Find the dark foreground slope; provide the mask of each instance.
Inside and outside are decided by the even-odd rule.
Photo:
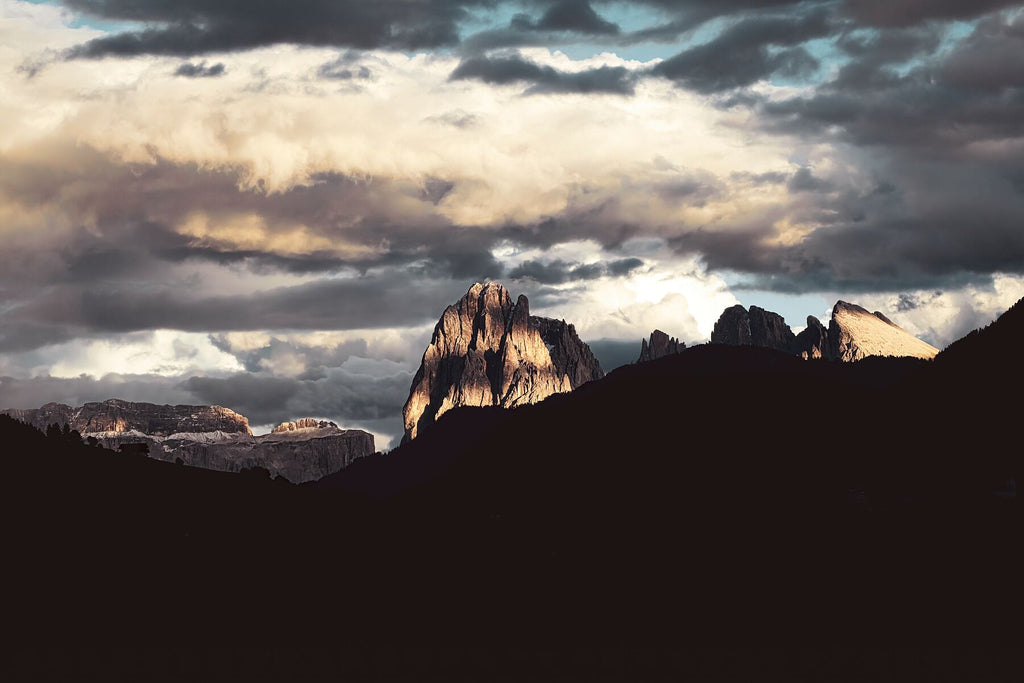
[[[939,362],[874,358],[852,364],[807,362],[765,349],[706,346],[618,371],[567,394],[509,412],[497,408],[453,410],[424,435],[390,454],[370,457],[315,485],[293,486],[255,475],[228,475],[58,444],[4,421],[4,533],[10,615],[27,633],[53,639],[70,637],[213,642],[307,641],[435,644],[472,642],[493,645],[542,640],[558,646],[581,642],[722,644],[907,642],[934,638],[996,642],[1020,636],[1004,619],[1017,609],[1019,523],[1005,485],[1020,460],[1004,455],[1014,425],[951,420],[975,400],[939,376]]]

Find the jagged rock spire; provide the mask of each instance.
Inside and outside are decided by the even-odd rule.
[[[681,342],[675,338],[670,336],[659,329],[655,329],[650,336],[650,341],[646,340],[642,340],[641,352],[637,362],[640,363],[654,360],[661,357],[678,353],[685,349],[685,343]]]
[[[555,393],[570,391],[584,382],[603,377],[598,361],[576,334],[574,327],[564,322],[530,316],[528,299],[522,295],[513,303],[509,291],[499,283],[475,283],[458,302],[446,308],[438,322],[414,379],[403,412],[405,440],[409,440],[453,407],[496,405],[510,407],[537,402]]]

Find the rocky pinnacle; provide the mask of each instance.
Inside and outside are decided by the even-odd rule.
[[[419,432],[453,407],[495,405],[509,408],[540,401],[553,394],[570,391],[583,383],[604,376],[599,363],[585,343],[580,340],[573,326],[563,321],[530,316],[528,299],[521,294],[514,303],[508,290],[498,283],[475,283],[458,302],[446,308],[437,324],[413,381],[403,412],[406,441],[416,437]]]

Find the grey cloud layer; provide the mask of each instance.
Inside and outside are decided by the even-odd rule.
[[[614,185],[578,182],[564,208],[530,222],[481,226],[454,223],[439,208],[480,177],[360,178],[324,173],[309,184],[273,194],[239,190],[240,168],[209,170],[162,161],[129,167],[84,147],[22,150],[20,157],[0,156],[0,197],[29,211],[49,211],[48,222],[65,226],[50,237],[28,225],[0,251],[0,349],[23,349],[92,334],[165,326],[189,330],[380,327],[421,323],[462,292],[469,281],[504,276],[551,284],[625,275],[630,269],[618,249],[633,237],[663,238],[681,253],[699,253],[711,268],[748,273],[761,287],[790,291],[842,288],[861,291],[923,287],[1024,271],[1024,157],[1016,152],[1024,139],[1024,17],[987,13],[1010,5],[1004,2],[801,2],[742,0],[715,3],[652,1],[645,4],[692,28],[717,17],[723,23],[709,41],[687,48],[645,73],[617,66],[564,72],[512,52],[467,52],[450,78],[521,85],[526,93],[633,94],[641,78],[666,78],[722,107],[749,112],[745,133],[786,136],[796,146],[831,145],[839,162],[832,168],[715,177],[697,172],[649,174]],[[236,22],[239,4],[228,2],[130,2],[69,0],[70,7],[113,19],[148,22],[157,28],[83,45],[81,55],[115,53],[117,41],[128,41],[127,53],[155,51],[178,30],[192,37],[172,54],[248,48],[263,40],[346,46],[457,45],[460,21],[494,4],[432,0],[406,18],[407,3],[305,2],[301,6],[261,5]],[[613,45],[635,39],[608,20],[614,4],[571,1],[524,3],[529,18],[514,19],[508,30],[533,34],[573,33]],[[197,238],[178,229],[192,211],[206,213],[215,224],[243,215],[259,215],[269,236],[285,235],[296,222],[327,243],[351,243],[352,251],[317,247],[284,249],[233,243],[215,233]],[[581,239],[593,239],[609,251],[605,265],[536,260],[508,268],[491,253],[501,241],[542,248]],[[772,74],[792,78],[819,68],[806,43],[827,37],[844,60],[830,81],[813,84],[796,97],[765,96],[745,87]],[[229,295],[189,278],[192,264],[211,264],[258,278],[286,272],[312,281]],[[720,219],[714,207],[767,187],[789,193],[751,218]],[[346,51],[316,72],[324,80],[373,80],[373,72]],[[481,117],[459,110],[430,119],[453,134],[480,135]],[[177,67],[182,77],[216,76],[223,64],[191,60]],[[943,20],[980,16],[970,36],[950,41]],[[709,218],[687,222],[672,212],[679,207],[706,209]],[[802,240],[780,240],[780,224],[803,225]]]
[[[562,0],[526,2],[507,0],[427,0],[411,3],[400,0],[299,0],[287,3],[239,3],[228,0],[182,0],[176,3],[159,0],[62,0],[70,9],[102,18],[139,23],[141,28],[95,39],[72,49],[70,57],[153,54],[186,56],[259,47],[280,43],[371,49],[375,48],[426,49],[456,46],[466,38],[462,33],[472,20],[488,16],[488,11],[502,6],[530,10],[517,15],[508,27],[485,31],[490,37],[477,40],[478,45],[507,46],[535,44],[537,33],[567,33],[632,42],[653,39],[671,39],[714,18],[797,11],[822,7],[868,27],[905,27],[933,20],[965,19],[1017,4],[1011,0],[981,0],[969,3],[952,0],[925,2],[918,0],[807,0],[732,0],[713,2],[702,0],[635,0],[634,4],[662,12],[662,21],[626,36],[615,23],[602,16],[588,0]],[[623,6],[630,3],[597,3]]]
[[[581,204],[571,199],[564,210],[529,224],[509,224],[488,229],[454,224],[437,213],[437,205],[460,181],[427,178],[415,183],[377,179],[369,184],[338,175],[321,176],[315,184],[273,194],[240,190],[235,173],[204,171],[163,162],[129,169],[87,149],[65,157],[61,170],[1,159],[0,195],[27,208],[73,212],[68,229],[51,237],[32,231],[9,241],[0,255],[1,350],[16,351],[91,335],[166,327],[192,331],[398,327],[429,323],[474,280],[509,277],[553,285],[626,275],[641,263],[614,254],[632,237],[661,237],[682,253],[700,253],[710,268],[747,272],[764,288],[791,291],[838,290],[870,291],[939,286],[944,282],[983,279],[994,271],[1022,272],[1024,260],[1024,163],[1014,158],[997,163],[966,160],[949,149],[915,146],[906,154],[899,146],[863,157],[858,165],[875,177],[869,186],[836,170],[826,174],[806,166],[787,174],[739,174],[723,180],[706,173],[676,172],[657,164],[657,180],[581,189]],[[197,238],[175,230],[189,211],[200,211],[229,222],[236,215],[260,215],[270,235],[286,231],[297,221],[316,234],[365,246],[389,245],[376,254],[321,252],[276,253],[273,248],[242,247],[210,237]],[[656,219],[678,205],[709,208],[764,185],[787,188],[789,198],[749,219],[708,225]],[[541,249],[580,239],[594,239],[609,251],[604,264],[534,261],[507,268],[491,252],[502,241]],[[218,293],[216,283],[191,278],[192,265],[205,263],[258,279],[281,272],[311,278],[303,283],[265,287],[250,293]],[[778,244],[776,222],[784,219],[817,226],[799,243]],[[766,125],[777,126],[785,103],[764,104]],[[641,218],[631,208],[641,204],[662,209]],[[861,115],[862,126],[873,112]]]
[[[468,17],[468,11],[489,4],[484,0],[427,0],[411,3],[400,0],[376,0],[370,3],[353,0],[295,0],[291,2],[240,3],[229,0],[180,0],[175,2],[111,0],[65,0],[65,4],[78,11],[105,18],[146,23],[147,28],[94,39],[73,49],[71,57],[91,57],[146,54],[189,55],[253,48],[279,43],[293,43],[321,46],[344,46],[365,49],[388,47],[404,49],[422,49],[455,44],[458,39],[458,24]]]

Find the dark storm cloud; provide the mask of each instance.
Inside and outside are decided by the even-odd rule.
[[[610,275],[615,276],[623,276],[627,275],[634,270],[644,265],[644,263],[640,258],[630,257],[613,261],[607,264],[607,270]]]
[[[793,292],[824,291],[870,292],[959,286],[990,281],[992,272],[1024,274],[1024,194],[1011,190],[1011,184],[984,166],[903,160],[889,162],[888,172],[898,179],[896,187],[885,181],[860,194],[830,178],[833,188],[831,193],[799,193],[805,204],[787,208],[786,216],[800,218],[800,211],[806,212],[806,222],[817,226],[796,244],[779,245],[773,217],[747,227],[727,230],[696,229],[670,240],[678,251],[704,254],[708,267],[752,274],[754,288]]]
[[[952,87],[997,94],[1012,89],[1024,87],[1024,17],[1018,16],[1014,22],[1005,22],[998,18],[991,18],[981,21],[975,31],[956,47],[940,67],[941,79]]]
[[[422,196],[425,200],[430,202],[435,205],[441,202],[455,187],[455,183],[441,178],[433,177],[429,177],[424,180],[422,192]]]
[[[921,59],[933,54],[941,44],[942,32],[937,25],[905,29],[889,29],[869,32],[859,31],[846,34],[837,41],[837,45],[851,57],[850,61],[843,65],[834,81],[830,84],[831,88],[840,91],[858,90],[863,91],[887,88],[897,83],[900,75],[889,67],[902,64],[912,59]]]
[[[425,185],[393,185],[384,179],[369,184],[334,175],[321,177],[312,185],[270,195],[239,189],[237,175],[229,172],[210,172],[164,163],[128,168],[82,148],[65,155],[60,169],[0,158],[0,197],[32,211],[48,210],[84,225],[52,233],[28,229],[7,242],[0,254],[0,348],[21,350],[106,331],[126,331],[164,327],[196,330],[375,327],[429,322],[439,309],[463,293],[466,281],[502,276],[503,267],[490,252],[496,236],[434,217],[432,205],[450,191],[446,181],[427,179]],[[174,229],[196,210],[211,215],[215,224],[238,215],[259,215],[272,235],[299,220],[309,231],[359,244],[389,243],[388,251],[377,254],[278,253],[237,246],[212,237],[198,238]],[[216,284],[193,279],[191,264],[214,263],[243,275],[281,272],[329,275],[304,285],[273,289],[262,294],[218,296]],[[348,212],[361,213],[364,221],[352,225]]]
[[[194,394],[180,386],[180,379],[151,375],[132,375],[111,374],[98,378],[86,375],[72,378],[59,378],[46,376],[29,378],[0,377],[0,410],[9,408],[24,409],[37,408],[52,401],[78,406],[88,402],[98,402],[113,398],[131,397],[131,400],[161,404],[187,404],[196,401]]]
[[[587,0],[560,0],[553,4],[533,26],[537,30],[568,31],[598,35],[619,33],[619,26],[600,17]]]
[[[375,377],[353,373],[342,368],[334,368],[322,379],[308,380],[241,374],[221,378],[213,377],[193,377],[183,381],[183,386],[205,404],[225,405],[247,416],[252,424],[266,424],[308,416],[337,416],[349,424],[355,421],[377,420],[400,416],[402,407],[408,396],[412,378],[412,372],[402,372],[386,377]]]
[[[633,94],[636,75],[624,67],[601,67],[579,72],[562,72],[548,66],[539,65],[517,56],[497,57],[471,57],[462,61],[450,75],[451,80],[472,79],[499,85],[523,83],[530,84],[525,94],[572,93],[582,94],[597,93],[628,95]]]
[[[787,184],[787,189],[791,192],[826,192],[832,189],[832,184],[825,180],[814,176],[812,170],[807,167],[802,167],[792,175]]]
[[[1001,9],[1015,6],[1020,4],[1019,0],[926,0],[844,0],[844,9],[848,14],[864,24],[874,26],[894,26],[903,27],[922,23],[929,20],[942,20],[967,19]]]
[[[666,19],[655,25],[635,31],[626,36],[626,42],[632,43],[650,41],[672,41],[682,34],[692,30],[710,20],[730,15],[743,16],[747,14],[790,9],[801,4],[802,0],[723,0],[712,2],[701,0],[640,0],[637,4],[654,7],[666,15]]]
[[[239,3],[232,0],[178,0],[172,3],[161,0],[64,0],[64,4],[77,11],[107,19],[142,23],[146,28],[93,39],[71,50],[69,57],[129,56],[142,54],[187,55],[247,49],[281,43],[373,49],[377,48],[426,49],[458,43],[458,24],[468,17],[468,10],[490,4],[484,0],[428,0],[412,3],[401,0],[376,0],[370,3],[353,0],[296,0],[292,2]]]
[[[91,279],[102,271],[107,279],[159,273],[161,261],[170,265],[190,260],[299,273],[336,271],[346,266],[364,270],[373,265],[398,266],[416,261],[457,267],[456,275],[501,275],[489,252],[491,238],[456,226],[436,213],[434,206],[455,188],[456,181],[432,177],[398,182],[386,178],[356,179],[340,174],[320,174],[310,184],[271,194],[238,188],[241,170],[204,170],[163,162],[129,167],[85,147],[72,150],[38,150],[40,156],[62,155],[63,163],[58,167],[0,157],[0,197],[31,210],[47,208],[95,228],[74,230],[42,248],[21,249],[11,241],[0,254],[0,287]],[[297,222],[314,235],[361,245],[376,245],[386,239],[391,249],[379,255],[312,252],[279,253],[238,246],[214,234],[198,237],[174,229],[197,211],[208,216],[215,225],[239,216],[259,216],[269,234],[290,230]]]
[[[902,73],[882,68],[888,61],[904,60],[914,53],[910,50],[882,50],[882,58],[873,50],[886,40],[870,41],[862,54],[840,72],[836,80],[817,88],[813,95],[753,105],[762,116],[761,125],[770,131],[807,135],[833,135],[859,146],[870,145],[917,147],[920,151],[945,156],[962,154],[970,146],[985,141],[1004,141],[1024,135],[1024,60],[1024,17],[1008,21],[999,16],[982,20],[971,34],[943,55],[920,64]],[[916,35],[925,56],[933,49],[934,43],[926,33]],[[916,38],[902,36],[911,43]]]
[[[523,4],[506,0],[428,0],[412,3],[402,0],[376,0],[370,3],[353,0],[299,0],[289,3],[239,3],[232,0],[62,0],[71,9],[100,18],[140,24],[138,29],[97,38],[69,50],[70,58],[156,54],[185,56],[255,48],[280,43],[365,49],[375,48],[421,50],[459,46],[467,54],[493,48],[548,44],[554,35],[604,38],[614,45],[653,41],[670,41],[714,19],[733,21],[794,17],[818,8],[868,27],[910,27],[937,20],[967,19],[1019,4],[1013,0],[980,0],[976,2],[905,0],[758,0],[639,0],[635,3],[656,9],[663,17],[655,24],[624,35],[616,23],[601,16],[588,0],[562,0],[528,3],[527,8],[539,10],[539,18],[520,13],[505,28],[489,28],[463,40],[459,32],[484,10],[506,7],[523,8]],[[800,52],[790,49],[786,69],[794,70],[796,60],[806,61]],[[750,53],[765,68],[770,67],[760,54]]]
[[[305,369],[298,375],[298,379],[317,379],[323,376],[327,368],[339,366],[354,356],[369,357],[369,348],[365,339],[359,338],[348,339],[334,346],[317,346],[303,343],[290,339],[270,338],[266,345],[256,348],[235,349],[227,335],[210,335],[209,339],[214,346],[224,352],[233,355],[245,368],[249,372],[259,372],[273,366],[278,359],[285,357],[290,361],[292,366],[300,365]]]
[[[937,290],[931,293],[902,293],[898,294],[895,307],[898,312],[904,312],[914,310],[927,305],[935,299],[943,295],[943,291]]]
[[[25,322],[72,325],[91,330],[122,332],[166,327],[190,331],[289,329],[341,329],[395,327],[427,323],[465,288],[462,281],[418,282],[415,287],[408,287],[397,272],[381,275],[341,279],[329,279],[247,295],[221,296],[182,292],[178,287],[157,285],[144,289],[133,287],[112,287],[99,283],[79,293],[63,291],[58,295],[36,297],[30,304],[0,316],[5,325],[19,326]]]
[[[509,271],[507,277],[513,280],[531,280],[539,284],[561,284],[566,282],[591,280],[606,276],[620,277],[628,275],[631,271],[644,265],[641,259],[632,257],[606,262],[597,262],[589,264],[570,263],[562,260],[547,262],[532,260],[526,261]]]
[[[640,0],[641,4],[659,8],[670,16],[674,15],[678,17],[673,23],[683,30],[714,18],[743,13],[755,13],[772,12],[818,6],[831,10],[840,9],[842,13],[865,25],[879,27],[904,27],[936,20],[940,21],[969,19],[1001,9],[1020,5],[1018,0],[855,0],[744,0]]]
[[[716,38],[680,53],[656,65],[651,73],[668,78],[687,88],[704,93],[711,93],[745,86],[775,74],[783,77],[792,78],[808,75],[818,69],[818,62],[799,44],[833,33],[837,28],[827,12],[816,11],[805,15],[760,17],[742,20],[726,29]]]
[[[199,63],[193,63],[187,62],[182,64],[173,72],[177,76],[192,78],[203,78],[218,77],[227,72],[224,63],[218,63],[208,66],[204,61]]]
[[[655,192],[665,201],[672,204],[684,204],[688,206],[703,207],[711,200],[722,196],[725,189],[720,182],[706,174],[699,176],[695,174],[688,175],[680,174],[680,178],[661,182],[651,189]]]

